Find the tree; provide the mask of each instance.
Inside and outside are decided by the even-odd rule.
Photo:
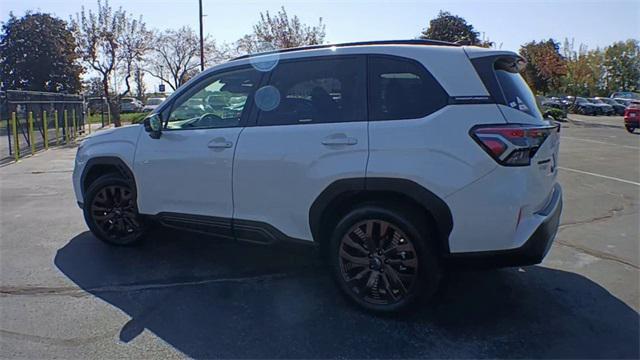
[[[120,8],[114,11],[110,6],[107,0],[104,4],[99,0],[97,14],[90,10],[85,12],[84,6],[72,21],[73,30],[78,41],[77,51],[81,58],[89,68],[99,73],[102,79],[103,93],[105,98],[109,99],[109,106],[115,125],[120,126],[119,99],[130,92],[130,85],[129,80],[131,76],[134,62],[141,60],[148,47],[149,35],[141,18],[137,20],[131,19],[125,11]],[[119,65],[125,76],[125,89],[123,93],[113,95],[110,91],[110,83],[112,75],[118,70]]]
[[[140,66],[141,65],[137,64],[134,73],[134,81],[136,85],[136,97],[141,100],[144,100],[146,96],[146,86],[144,82],[144,76],[145,72],[144,71]]]
[[[120,65],[120,70],[123,76],[125,85],[125,90],[119,96],[125,96],[131,92],[130,78],[133,76],[137,86],[138,97],[142,98],[144,96],[144,86],[140,87],[142,78],[136,78],[136,74],[142,73],[134,71],[139,68],[144,56],[150,48],[150,44],[152,40],[152,33],[146,29],[146,26],[141,17],[138,19],[125,19],[123,31],[120,40],[120,46],[117,59]],[[140,95],[140,90],[142,90],[142,97]]]
[[[14,89],[74,93],[79,91],[81,87],[80,77],[83,68],[77,64],[78,57],[75,52],[76,41],[66,22],[45,13],[27,13],[24,17],[18,19],[12,14],[7,22],[2,24],[2,34],[0,34],[0,77],[6,89]]]
[[[528,62],[523,72],[523,76],[534,92],[545,94],[551,91],[559,91],[562,77],[566,75],[567,71],[566,61],[560,53],[560,48],[559,43],[551,39],[538,42],[532,41],[521,46],[520,51],[520,55]]]
[[[489,41],[484,41],[479,38],[479,33],[475,31],[473,26],[467,22],[464,18],[454,15],[447,11],[440,11],[437,17],[431,20],[427,29],[422,31],[420,38],[425,39],[437,40],[478,46],[489,47],[493,45],[493,43]]]
[[[167,83],[174,91],[200,71],[199,52],[199,39],[194,30],[189,27],[183,27],[177,30],[167,30],[155,33],[153,37],[153,41],[152,50],[147,57],[145,71],[151,75]],[[209,38],[205,38],[205,65],[210,66],[220,62],[227,58],[225,50],[218,47],[214,41]]]
[[[284,7],[283,7],[273,16],[267,11],[264,13],[260,13],[260,20],[254,25],[252,34],[246,35],[236,42],[236,47],[239,52],[251,53],[268,50],[289,48],[321,44],[324,42],[325,34],[325,26],[320,17],[317,26],[310,26],[302,23],[297,16],[289,17]]]
[[[640,48],[638,40],[630,39],[625,42],[617,42],[606,48],[604,52],[603,59],[604,76],[608,92],[623,91],[633,91],[638,90],[640,82]]]
[[[99,77],[92,77],[82,82],[82,91],[86,97],[103,97],[102,79]]]
[[[584,44],[580,45],[576,52],[573,42],[565,41],[563,47],[564,58],[567,60],[567,70],[566,75],[562,80],[561,89],[563,93],[579,96],[585,96],[606,95],[607,90],[604,87],[604,69],[602,65],[602,52],[598,49],[589,51]]]

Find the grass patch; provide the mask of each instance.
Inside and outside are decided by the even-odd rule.
[[[129,122],[133,124],[142,122],[143,119],[147,116],[148,112],[142,112],[140,113],[121,113],[120,115],[122,123],[123,122]]]
[[[147,116],[148,112],[141,112],[139,113],[121,113],[120,118],[123,123],[130,123],[134,124],[140,122]],[[93,124],[102,124],[102,117],[100,113],[97,114],[92,114],[89,118],[89,122]],[[109,123],[107,115],[105,112],[104,117],[104,121],[105,127]]]

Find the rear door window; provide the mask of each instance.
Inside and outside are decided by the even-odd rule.
[[[321,59],[306,59],[280,63],[273,71],[268,86],[262,88],[256,92],[255,99],[256,106],[260,111],[258,118],[258,126],[324,123],[359,121],[366,121],[366,111],[365,56],[350,56]]]
[[[421,65],[415,61],[396,57],[378,56],[369,56],[369,120],[376,120],[414,119],[424,117],[447,105],[448,101],[448,95],[433,76]]]

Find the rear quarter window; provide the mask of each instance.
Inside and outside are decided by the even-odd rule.
[[[447,105],[448,101],[448,95],[434,77],[420,64],[412,60],[394,57],[380,56],[369,56],[369,120],[390,120],[422,118],[434,112]]]

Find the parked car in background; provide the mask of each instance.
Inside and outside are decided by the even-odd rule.
[[[628,132],[633,133],[636,129],[640,128],[640,101],[633,101],[625,110],[624,115],[624,119],[625,127]]]
[[[634,99],[620,98],[616,98],[612,99],[623,105],[626,107],[630,105],[633,100]]]
[[[611,94],[610,98],[616,98],[633,99],[640,100],[640,94],[635,92],[615,92]]]
[[[588,101],[594,104],[596,108],[596,113],[599,115],[613,115],[616,113],[615,112],[614,108],[610,105],[602,101],[595,98],[588,98]]]
[[[148,112],[152,111],[160,105],[165,99],[166,98],[155,97],[157,98],[149,98],[143,108],[143,112]]]
[[[623,115],[626,107],[627,106],[623,104],[615,100],[615,99],[603,97],[596,97],[595,99],[599,101],[607,104],[613,107],[614,113],[617,115]]]
[[[568,111],[568,106],[564,103],[558,98],[550,98],[540,95],[535,97],[539,105],[541,111],[545,116],[550,115],[554,118],[566,118]]]
[[[122,98],[120,102],[120,110],[122,113],[131,112],[139,112],[143,109],[143,104],[138,100],[134,98]]]
[[[569,104],[569,108],[571,112],[584,115],[597,115],[597,110],[595,104],[591,103],[585,98],[580,97],[566,96],[565,101]]]

